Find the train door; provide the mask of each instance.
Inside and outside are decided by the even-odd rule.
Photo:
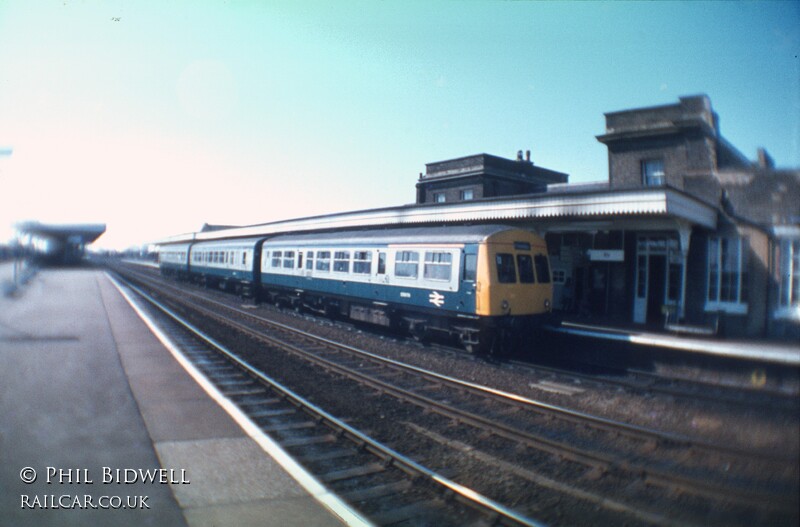
[[[376,255],[377,257],[377,261],[375,269],[375,282],[373,286],[373,291],[374,299],[380,302],[386,302],[388,295],[386,289],[383,285],[388,283],[389,279],[387,272],[387,252],[384,250],[378,250]]]
[[[379,251],[377,261],[377,271],[376,273],[380,281],[384,281],[386,274],[387,253],[384,251]]]

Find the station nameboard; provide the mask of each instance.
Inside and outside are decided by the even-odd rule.
[[[588,254],[590,261],[622,262],[624,261],[624,250],[588,250]]]

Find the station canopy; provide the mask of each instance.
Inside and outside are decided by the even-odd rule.
[[[85,246],[97,240],[106,230],[106,224],[45,224],[38,222],[24,222],[15,226],[23,245],[37,257],[50,261],[62,263],[72,263],[78,261],[83,257]]]

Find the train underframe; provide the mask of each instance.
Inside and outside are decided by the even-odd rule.
[[[323,294],[294,289],[266,288],[261,286],[256,300],[299,311],[305,310],[336,319],[345,319],[369,324],[408,334],[419,342],[438,341],[458,344],[471,353],[488,356],[505,356],[519,353],[523,346],[530,346],[534,341],[546,315],[536,315],[487,317],[380,302],[368,302],[357,298]]]

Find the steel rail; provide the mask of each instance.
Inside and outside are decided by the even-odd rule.
[[[567,444],[556,442],[540,436],[521,431],[478,415],[455,409],[431,399],[375,379],[368,375],[355,371],[302,349],[277,337],[268,336],[239,322],[230,319],[208,309],[193,304],[193,308],[204,310],[209,316],[223,319],[226,324],[239,328],[255,338],[272,342],[276,345],[286,347],[325,367],[382,391],[387,392],[424,408],[433,408],[449,418],[481,428],[499,436],[593,467],[605,470],[616,469],[623,472],[644,476],[647,482],[670,488],[678,488],[691,491],[698,495],[724,500],[732,498],[755,505],[766,505],[783,508],[794,504],[776,500],[774,494],[734,489],[637,465],[601,454],[588,454]],[[291,334],[299,335],[306,339],[365,357],[405,370],[409,370],[442,382],[451,383],[461,389],[473,389],[478,392],[504,398],[547,410],[564,410],[570,419],[581,424],[582,416],[617,433],[614,426],[619,422],[529,399],[525,397],[443,375],[386,358],[267,319],[196,293],[188,293],[212,304],[220,306],[259,323],[271,325]],[[697,444],[692,438],[666,434],[626,423],[620,423],[629,433],[641,430],[657,439],[688,445]],[[749,451],[741,452],[733,448],[733,453],[740,455],[754,455]],[[170,286],[184,295],[187,291]],[[706,448],[717,449],[718,445],[710,444]],[[730,450],[723,447],[717,450]]]
[[[280,338],[264,334],[230,319],[225,319],[225,323],[247,333],[252,337],[301,355],[307,360],[382,392],[387,393],[425,409],[432,410],[450,419],[467,424],[493,434],[557,456],[606,471],[642,475],[647,482],[664,487],[689,491],[697,495],[724,501],[734,498],[739,502],[782,509],[793,507],[793,503],[774,500],[776,495],[745,489],[735,489],[674,474],[624,461],[617,457],[600,453],[587,453],[566,443],[555,441],[537,434],[526,432],[474,413],[458,409],[430,398],[377,379],[366,373],[362,373],[310,352]],[[339,348],[349,348],[349,346],[331,343]],[[208,316],[215,316],[212,311]]]
[[[292,401],[294,405],[319,420],[331,429],[340,433],[358,445],[385,459],[408,472],[425,478],[434,485],[445,488],[454,493],[472,506],[492,513],[521,525],[533,527],[545,527],[542,523],[521,514],[467,487],[445,477],[384,445],[337,418],[264,373],[229,350],[225,346],[203,332],[199,328],[184,320],[172,310],[137,287],[128,283],[133,290],[176,322],[221,353],[241,369],[269,386],[275,392]]]
[[[781,452],[767,452],[750,450],[730,445],[717,443],[676,433],[668,432],[594,415],[564,407],[445,375],[385,357],[338,342],[271,320],[260,317],[252,313],[199,294],[170,286],[184,294],[188,294],[263,324],[267,324],[325,345],[333,347],[406,371],[412,371],[431,379],[462,389],[481,394],[487,394],[539,410],[550,413],[574,423],[585,424],[589,422],[598,428],[614,433],[623,433],[633,438],[687,446],[746,457],[756,457],[766,460],[782,462],[797,462],[798,455],[787,457]]]

